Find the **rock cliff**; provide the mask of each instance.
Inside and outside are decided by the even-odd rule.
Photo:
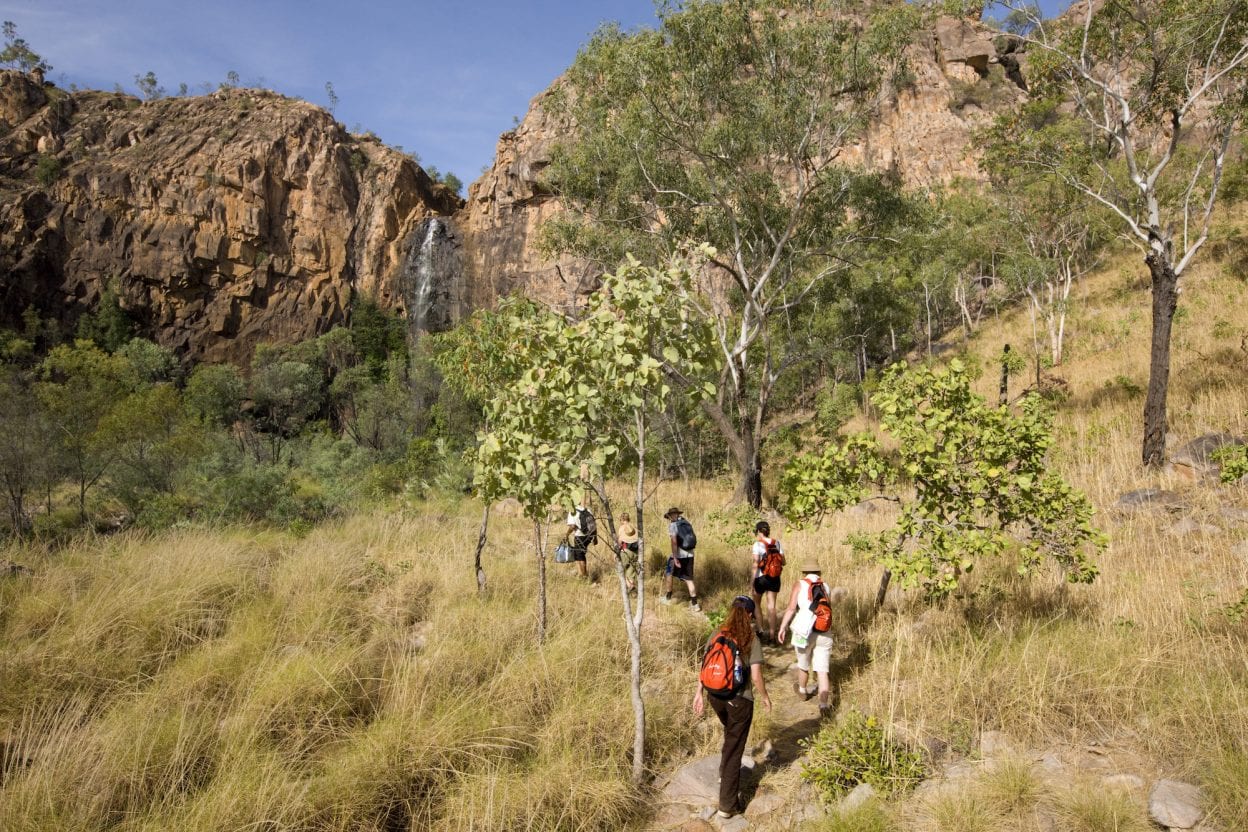
[[[353,297],[364,294],[406,314],[413,330],[438,330],[516,290],[563,307],[594,288],[597,273],[573,258],[550,259],[538,247],[538,229],[563,206],[542,184],[542,172],[565,129],[544,107],[549,91],[536,96],[521,124],[501,136],[493,166],[471,186],[466,204],[430,178],[412,159],[366,136],[349,135],[324,109],[262,90],[226,89],[205,96],[144,101],[121,94],[92,91],[68,93],[17,71],[0,71],[0,326],[13,326],[28,305],[69,325],[97,302],[107,285],[148,334],[191,360],[245,360],[260,342],[289,342],[317,334],[348,318]],[[898,171],[910,185],[924,186],[979,176],[971,132],[1023,95],[1025,67],[1019,43],[967,19],[941,18],[909,48],[912,82],[896,93],[861,142],[845,155],[849,160]]]
[[[126,95],[93,91],[66,93],[16,71],[0,71],[0,324],[11,325],[29,304],[69,325],[111,285],[121,304],[152,337],[191,359],[244,361],[259,342],[289,342],[317,334],[346,319],[356,292],[397,309],[419,294],[438,314],[423,310],[422,323],[444,325],[464,312],[469,301],[456,269],[445,269],[422,288],[404,286],[404,280],[420,279],[411,262],[427,236],[428,218],[452,214],[461,201],[407,157],[370,138],[349,135],[328,113],[310,104],[261,90],[227,89],[205,96],[142,102]]]
[[[908,56],[913,79],[880,114],[862,141],[847,152],[844,158],[880,169],[896,169],[910,186],[928,186],[981,177],[971,139],[973,131],[987,123],[995,113],[1018,102],[1025,90],[1020,43],[969,19],[941,17],[911,45]],[[594,287],[596,275],[592,268],[571,258],[546,259],[535,247],[538,227],[562,208],[558,197],[542,186],[541,173],[550,164],[552,148],[567,128],[544,110],[549,91],[536,96],[521,124],[501,136],[493,166],[470,187],[467,202],[455,219],[464,239],[466,280],[474,287],[474,305],[485,305],[515,290],[564,306]]]

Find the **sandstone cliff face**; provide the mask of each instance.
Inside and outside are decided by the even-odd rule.
[[[464,270],[473,289],[473,304],[481,308],[517,291],[557,306],[571,306],[577,296],[593,290],[598,274],[581,261],[568,257],[549,259],[537,250],[540,225],[564,209],[558,198],[540,185],[541,172],[550,164],[552,148],[567,128],[547,112],[542,104],[550,94],[548,90],[534,98],[522,123],[500,136],[493,167],[470,186],[466,205],[454,218],[463,236],[465,249]]]
[[[350,136],[326,112],[310,104],[265,91],[234,89],[199,97],[141,102],[126,95],[98,92],[65,93],[15,71],[0,72],[0,323],[11,324],[28,304],[67,323],[91,308],[110,282],[123,305],[155,339],[194,360],[246,360],[258,342],[293,342],[322,332],[348,318],[353,293],[369,294],[390,308],[404,308],[411,249],[423,239],[429,217],[451,214],[461,202],[407,157],[370,139]],[[454,320],[466,310],[467,292],[453,269],[423,291],[442,305],[437,320]]]
[[[924,33],[908,51],[914,82],[895,96],[860,143],[848,149],[845,159],[880,169],[896,169],[910,186],[928,186],[981,177],[971,139],[973,131],[989,122],[994,113],[1017,102],[1024,94],[1018,42],[998,36],[975,21],[940,17],[932,31]],[[470,186],[467,204],[454,218],[464,237],[466,279],[473,285],[473,305],[483,307],[516,290],[557,305],[570,306],[578,296],[592,290],[597,274],[588,265],[570,258],[553,261],[543,257],[534,246],[542,222],[563,209],[557,197],[543,189],[539,177],[551,160],[551,149],[567,129],[544,110],[547,92],[536,97],[521,124],[501,137],[493,167]]]

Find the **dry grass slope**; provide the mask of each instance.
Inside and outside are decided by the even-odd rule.
[[[354,517],[299,539],[272,532],[201,530],[89,540],[59,551],[13,548],[3,553],[34,571],[0,583],[0,830],[163,830],[598,830],[643,826],[649,803],[628,786],[631,722],[626,685],[627,655],[614,584],[588,588],[563,570],[551,574],[551,635],[543,651],[535,648],[531,531],[522,521],[498,519],[487,555],[490,595],[478,600],[470,564],[479,506],[433,502],[404,511]],[[839,515],[819,529],[788,534],[785,546],[796,558],[815,553],[852,598],[841,610],[842,653],[855,643],[860,657],[839,688],[840,701],[885,718],[910,737],[938,737],[972,759],[982,730],[1005,729],[1026,749],[1071,748],[1095,744],[1154,773],[1202,782],[1223,832],[1248,827],[1248,632],[1217,612],[1248,584],[1248,560],[1240,553],[1248,528],[1220,519],[1219,507],[1248,505],[1244,489],[1176,484],[1136,464],[1147,345],[1147,292],[1133,257],[1121,259],[1080,287],[1072,310],[1069,361],[1057,371],[1070,383],[1071,397],[1060,409],[1055,464],[1106,509],[1123,490],[1158,485],[1182,489],[1195,516],[1216,527],[1178,537],[1166,512],[1099,516],[1111,539],[1095,586],[1066,586],[1052,573],[1023,581],[1002,564],[979,570],[963,596],[935,609],[899,593],[878,617],[869,612],[879,569],[857,561],[843,543],[847,533],[889,523],[889,514]],[[1054,785],[1025,762],[985,769],[959,794],[933,793],[831,819],[827,830],[1032,830],[1045,812],[1071,830],[1133,830],[1145,823],[1139,797],[1083,782]],[[1248,332],[1248,282],[1212,263],[1190,275],[1176,335],[1172,428],[1183,439],[1211,429],[1248,433],[1248,360],[1237,339]],[[646,663],[651,765],[658,771],[715,747],[717,731],[687,718],[694,655],[707,625],[681,608],[651,607]],[[747,555],[728,547],[714,523],[700,521],[699,568],[704,603],[712,610],[741,589]],[[727,491],[715,484],[667,484],[655,495],[654,509],[676,501],[697,521],[722,504]],[[968,347],[989,367],[1003,342],[1030,338],[1025,314],[988,322]],[[769,773],[769,786],[797,797],[796,769]],[[757,740],[784,728],[761,716]],[[985,395],[996,389],[991,370],[982,381]]]

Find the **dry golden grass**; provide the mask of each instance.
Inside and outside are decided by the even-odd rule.
[[[963,596],[933,610],[894,589],[883,613],[872,618],[868,608],[879,579],[879,569],[857,561],[842,543],[849,532],[886,527],[891,517],[883,511],[866,518],[839,514],[819,530],[791,535],[786,545],[794,551],[818,551],[832,578],[852,589],[843,624],[870,649],[872,662],[851,677],[841,691],[842,701],[888,717],[911,737],[938,736],[959,752],[973,755],[981,730],[1002,729],[1029,748],[1040,750],[1094,743],[1140,755],[1143,776],[1169,775],[1204,784],[1220,829],[1248,829],[1248,625],[1231,625],[1220,610],[1248,587],[1248,557],[1236,551],[1248,537],[1248,526],[1220,516],[1219,508],[1248,506],[1248,494],[1243,487],[1189,484],[1163,472],[1146,472],[1139,464],[1143,395],[1121,380],[1147,384],[1148,294],[1136,255],[1125,255],[1078,288],[1071,314],[1068,361],[1053,372],[1070,382],[1071,397],[1058,407],[1054,464],[1099,506],[1098,522],[1110,537],[1095,585],[1065,586],[1054,573],[1020,580],[1006,564],[985,567],[968,582]],[[1248,435],[1248,356],[1239,341],[1248,334],[1248,282],[1209,262],[1186,278],[1176,330],[1170,405],[1172,435],[1181,443],[1211,430]],[[1140,829],[1139,799],[1102,794],[1093,789],[1053,796],[1061,829]],[[1178,516],[1159,511],[1121,516],[1110,509],[1121,493],[1148,486],[1179,490],[1196,519],[1214,528],[1181,535],[1172,532]],[[995,358],[1007,340],[1017,349],[1031,330],[1025,313],[1015,312],[987,324],[968,347],[987,367],[978,392],[995,398],[998,380]],[[947,828],[930,813],[921,821],[898,822],[902,828],[921,830]],[[1135,813],[1119,818],[1117,801],[1126,801]]]

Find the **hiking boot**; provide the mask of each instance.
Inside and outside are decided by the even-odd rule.
[[[734,817],[737,812],[727,811],[720,809],[722,810],[717,810],[716,815],[717,817],[725,819]]]
[[[659,600],[660,603],[666,605],[670,605],[673,603],[673,599],[671,597],[663,596]]]
[[[793,689],[796,695],[803,701],[808,701],[813,697],[814,693],[805,689],[796,682],[793,682]]]
[[[833,710],[831,706],[827,704],[819,704],[819,717],[821,720],[830,718],[833,714]]]
[[[697,613],[701,613],[702,609],[700,605],[696,602],[691,602],[690,607],[691,611]]]

